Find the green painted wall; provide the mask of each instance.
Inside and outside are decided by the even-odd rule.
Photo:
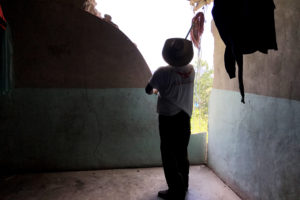
[[[290,100],[251,94],[247,94],[247,103],[244,105],[239,102],[239,93],[230,91],[213,89],[210,100],[209,115],[208,163],[211,168],[240,195],[245,199],[278,200],[295,200],[299,198],[300,194],[299,184],[300,170],[300,102],[295,100]]]
[[[120,89],[15,89],[11,96],[0,97],[0,164],[2,171],[19,171],[26,170],[33,171],[56,170],[83,170],[90,169],[161,166],[160,147],[156,109],[156,96],[148,96],[142,88]],[[198,134],[191,137],[190,156],[192,165],[205,162],[205,134]]]

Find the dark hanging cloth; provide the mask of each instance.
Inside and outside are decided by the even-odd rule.
[[[244,103],[243,67],[243,54],[249,54],[258,51],[267,54],[269,49],[277,50],[274,14],[275,5],[273,0],[263,0],[259,1],[247,0],[234,0],[230,1],[220,0],[214,0],[214,7],[213,5],[212,13],[215,23],[220,35],[226,46],[224,57],[225,67],[230,78],[235,78],[235,65],[238,64],[238,75],[240,92],[242,97],[242,102]]]

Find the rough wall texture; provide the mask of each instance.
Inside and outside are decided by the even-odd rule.
[[[12,3],[8,5],[7,17],[11,25],[14,45],[14,55],[15,85],[19,88],[25,87],[34,88],[48,87],[55,88],[130,88],[144,87],[151,75],[151,73],[148,67],[140,53],[133,43],[119,30],[108,23],[78,8],[60,3],[39,1],[34,3]]]
[[[15,90],[10,96],[2,97],[0,99],[0,174],[4,172],[27,171],[80,170],[133,167],[146,167],[161,166],[160,147],[156,110],[157,96],[146,96],[143,88],[78,89],[49,89],[25,88]],[[205,163],[206,149],[205,151],[206,134],[192,135],[189,147],[189,153],[191,164]]]
[[[255,54],[244,55],[244,78],[245,92],[268,96],[300,100],[300,56],[299,58],[300,52],[299,46],[300,42],[300,34],[299,30],[300,22],[298,19],[300,6],[299,1],[293,0],[286,1],[276,0],[274,2],[276,6],[275,12],[276,32],[277,37],[278,51],[270,50],[268,54],[263,54],[259,52],[253,53]],[[215,40],[214,63],[215,68],[214,77],[214,88],[221,89],[239,91],[237,78],[234,79],[230,79],[225,70],[224,63],[224,53],[225,47],[214,25],[212,25]]]
[[[298,177],[300,176],[300,159],[299,155],[300,149],[300,102],[295,100],[290,100],[251,94],[247,93],[248,103],[242,105],[236,97],[240,94],[237,92],[213,89],[210,102],[209,111],[209,125],[208,162],[210,167],[244,199],[275,200],[296,200],[300,194],[300,181]]]
[[[0,165],[2,169],[16,171],[27,170],[31,171],[54,170],[76,170],[138,166],[160,165],[159,140],[158,131],[156,127],[156,115],[152,114],[155,109],[155,98],[145,98],[144,89],[131,88],[125,89],[77,89],[16,89],[11,96],[0,98],[1,120]]]
[[[244,81],[246,93],[246,104],[241,104],[237,78],[230,81],[224,67],[224,45],[215,28],[213,31],[215,38],[214,65],[215,69],[214,86],[210,100],[209,113],[208,165],[244,199],[279,200],[297,200],[300,195],[299,181],[300,173],[300,159],[299,155],[300,149],[300,84],[299,80],[300,74],[300,54],[299,47],[300,43],[299,20],[300,1],[294,0],[287,1],[275,0],[276,7],[275,14],[278,47],[279,51],[270,51],[267,55],[259,53],[244,56]]]

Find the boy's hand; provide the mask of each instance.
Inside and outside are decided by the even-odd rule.
[[[154,88],[153,89],[153,94],[157,95],[158,94],[158,90]]]

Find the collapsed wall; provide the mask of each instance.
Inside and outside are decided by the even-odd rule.
[[[134,44],[117,28],[82,9],[83,2],[75,1],[71,3],[66,1],[8,1],[3,5],[7,19],[11,27],[14,52],[13,58],[14,78],[14,87],[9,96],[0,96],[0,164],[2,172],[28,170],[32,171],[55,170],[73,170],[155,165],[160,164],[158,136],[156,127],[155,98],[149,98],[144,92],[144,88],[151,75],[150,70],[142,56]]]

